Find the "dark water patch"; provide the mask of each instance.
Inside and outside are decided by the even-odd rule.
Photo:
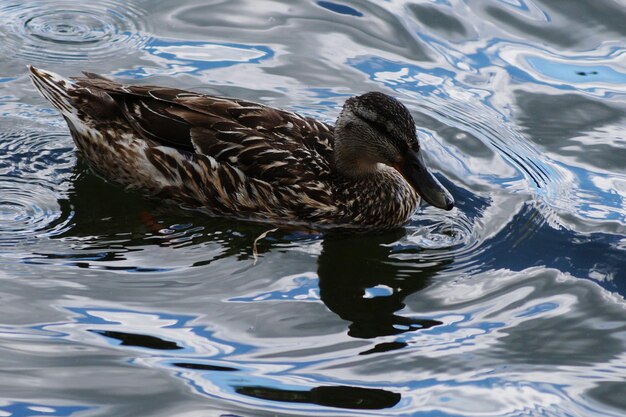
[[[565,3],[547,1],[537,1],[538,13],[523,12],[507,3],[503,2],[493,3],[473,2],[472,8],[480,13],[484,13],[495,23],[507,32],[557,47],[573,49],[595,48],[602,40],[602,31],[608,31],[624,36],[626,30],[621,22],[626,18],[626,11],[616,2],[603,2],[598,8],[590,2],[582,0],[577,0]]]
[[[237,368],[221,366],[217,365],[201,363],[190,363],[178,362],[172,364],[173,366],[185,369],[199,370],[206,371],[230,372],[238,371]]]
[[[336,13],[358,17],[362,17],[364,14],[355,9],[349,6],[341,4],[328,1],[318,1],[317,4],[322,7]]]
[[[96,330],[88,330],[91,332],[96,333],[107,338],[118,340],[121,346],[126,346],[139,347],[157,350],[176,350],[183,349],[179,345],[172,341],[165,340],[161,338],[153,336],[140,334],[134,334],[116,331]]]
[[[617,410],[622,410],[626,409],[626,398],[619,393],[626,391],[626,383],[619,380],[623,378],[618,373],[615,377],[616,381],[599,382],[594,388],[590,389],[588,395],[596,401],[609,405]],[[625,368],[622,372],[626,372]]]
[[[581,142],[581,138],[588,136],[595,131],[601,132],[614,125],[620,126],[622,121],[626,119],[626,113],[623,108],[595,99],[589,98],[579,94],[561,94],[557,95],[517,91],[516,96],[519,109],[519,123],[528,134],[528,138],[550,152],[557,153],[562,156],[572,156],[584,164],[613,171],[623,168],[626,157],[626,140],[618,134],[610,137],[611,141],[599,139]]]
[[[408,8],[419,22],[427,27],[432,31],[440,35],[442,38],[451,40],[456,42],[467,39],[469,31],[463,22],[455,16],[452,9],[446,8],[439,8],[442,6],[437,6],[422,4],[409,4]]]
[[[489,6],[484,7],[484,12],[489,16],[503,28],[513,32],[539,39],[543,42],[548,42],[563,47],[575,47],[579,41],[579,34],[554,26],[545,25],[545,20],[538,21],[534,21],[520,17],[518,13],[507,9],[502,6]]]
[[[565,223],[570,227],[599,232],[605,231],[619,234],[623,232],[626,221],[626,214],[623,209],[624,201],[617,190],[626,180],[623,169],[626,158],[626,140],[620,133],[626,114],[622,107],[610,102],[590,98],[577,94],[562,94],[554,95],[517,91],[517,101],[519,108],[519,122],[527,133],[530,139],[547,152],[550,157],[559,159],[561,164],[567,171],[570,180],[563,183],[562,192],[554,203]],[[611,220],[618,223],[593,230],[579,224],[593,222],[599,219]],[[576,217],[580,219],[572,224],[571,217]]]
[[[402,349],[408,347],[408,343],[404,342],[394,341],[396,342],[389,342],[377,344],[374,348],[364,351],[359,353],[359,355],[368,355],[373,354],[393,351]]]
[[[394,407],[401,399],[400,394],[380,389],[376,389],[345,386],[337,386],[315,387],[308,391],[300,390],[287,390],[275,388],[258,386],[245,386],[241,387],[236,387],[236,391],[240,394],[260,399],[283,402],[298,403],[307,403],[330,407],[349,409],[377,410]]]
[[[609,2],[597,4],[582,0],[575,0],[571,1],[566,4],[544,0],[538,2],[543,5],[544,10],[552,16],[562,16],[574,23],[577,30],[585,28],[589,32],[600,27],[604,30],[626,36],[626,29],[623,24],[624,19],[626,19],[626,11],[619,2]],[[578,37],[584,34],[578,33]]]
[[[527,133],[530,140],[536,140],[541,146],[546,146],[548,150],[552,150],[551,145],[559,145],[574,137],[583,135],[606,126],[612,125],[626,117],[624,110],[609,103],[586,97],[580,94],[546,94],[529,92],[518,90],[516,94],[516,99],[520,112],[519,122]]]

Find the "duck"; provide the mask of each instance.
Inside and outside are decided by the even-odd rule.
[[[174,88],[145,85],[126,85],[94,73],[84,72],[81,76],[66,78],[52,72],[29,66],[30,76],[35,87],[63,116],[79,152],[91,168],[107,180],[156,198],[211,215],[279,224],[286,223],[322,228],[329,227],[368,229],[393,228],[407,223],[423,200],[438,209],[452,210],[454,198],[426,166],[412,115],[405,105],[390,95],[374,91],[351,97],[346,100],[334,126],[300,114],[241,99],[207,95]]]

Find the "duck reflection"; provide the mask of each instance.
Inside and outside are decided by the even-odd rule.
[[[353,337],[369,339],[429,328],[442,323],[432,319],[406,317],[396,313],[404,308],[404,298],[425,288],[432,277],[440,271],[445,264],[420,261],[419,252],[406,260],[394,258],[394,244],[405,235],[405,229],[399,228],[391,231],[354,236],[345,232],[334,232],[323,235],[321,254],[318,259],[318,272],[321,301],[333,312],[350,323],[348,334]],[[101,258],[95,259],[92,251],[87,251],[88,259],[81,259],[80,253],[62,254],[47,254],[48,258],[69,257],[82,267],[88,267],[95,262],[100,269],[116,268],[117,260],[123,260],[127,253],[147,244],[169,245],[177,241],[177,233],[163,234],[158,229],[166,229],[175,223],[188,224],[187,230],[202,229],[187,244],[214,241],[222,246],[220,253],[208,259],[203,264],[227,257],[251,258],[254,238],[267,230],[267,226],[218,218],[202,217],[180,210],[174,210],[135,193],[125,192],[115,185],[107,183],[88,171],[80,162],[76,167],[73,190],[70,194],[70,203],[75,213],[74,226],[68,234],[74,237],[88,236],[94,239],[85,246],[105,251]],[[365,354],[402,348],[403,342],[382,343]],[[266,242],[257,246],[261,253],[273,246]],[[118,245],[113,249],[110,242],[114,239]],[[167,218],[167,224],[163,223],[156,218]],[[299,234],[285,231],[292,237]],[[192,266],[202,266],[196,262]]]
[[[396,313],[404,308],[404,299],[409,295],[421,290],[427,286],[430,280],[445,265],[421,262],[418,257],[407,261],[393,258],[393,244],[405,234],[404,228],[374,235],[352,237],[338,234],[331,234],[324,239],[322,252],[318,261],[318,273],[321,299],[329,309],[350,323],[348,335],[358,338],[373,338],[430,328],[442,323],[436,320],[405,317]],[[397,349],[405,345],[401,342],[381,344],[371,351],[365,353]]]

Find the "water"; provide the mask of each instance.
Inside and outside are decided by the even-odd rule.
[[[522,0],[408,2],[322,1],[193,1],[103,0],[89,4],[67,0],[0,0],[0,259],[0,416],[433,416],[622,416],[626,411],[626,219],[626,71],[624,46],[626,10],[621,2]],[[423,206],[407,227],[384,233],[353,235],[278,229],[259,242],[256,261],[252,242],[270,227],[207,217],[167,207],[103,182],[78,158],[64,122],[37,93],[26,76],[25,64],[34,64],[67,76],[87,70],[138,83],[160,84],[255,100],[333,122],[347,96],[378,89],[398,96],[412,111],[431,166],[439,173],[459,204],[450,213]]]

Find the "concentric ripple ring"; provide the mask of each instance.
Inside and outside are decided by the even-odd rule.
[[[71,228],[72,211],[65,202],[73,166],[75,162],[74,151],[70,140],[66,134],[29,129],[28,131],[0,133],[0,248],[29,242],[39,238],[57,235]]]
[[[10,246],[60,234],[69,228],[72,215],[69,211],[63,210],[58,200],[58,196],[53,188],[41,181],[0,176],[0,188],[2,192],[0,197],[0,248]]]
[[[148,40],[145,12],[129,3],[116,0],[104,0],[89,3],[70,0],[59,0],[53,1],[31,0],[27,2],[15,0],[0,5],[0,13],[3,17],[0,27],[0,39],[4,38],[1,47],[4,55],[17,56],[31,62],[96,61],[125,54],[141,48]]]

